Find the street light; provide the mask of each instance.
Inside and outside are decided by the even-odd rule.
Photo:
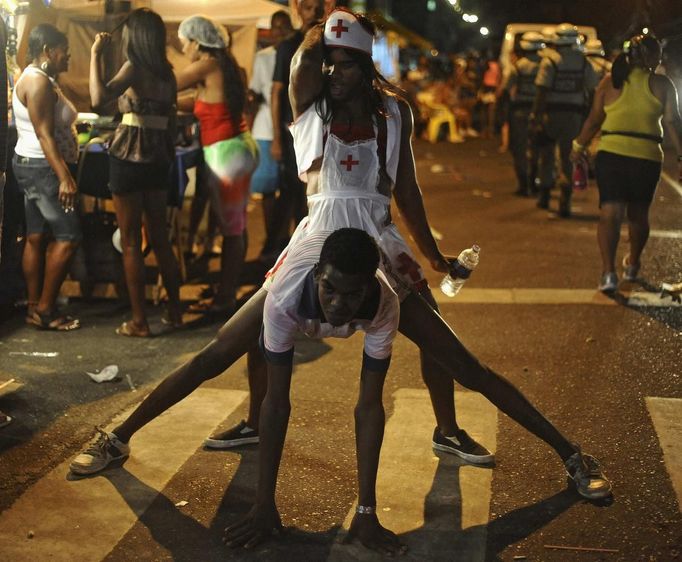
[[[481,27],[479,31],[482,36],[488,36],[490,32],[488,28],[484,26],[485,27]]]

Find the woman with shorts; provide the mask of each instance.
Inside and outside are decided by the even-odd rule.
[[[98,34],[92,47],[90,70],[90,94],[93,107],[99,107],[108,100],[118,97],[118,105],[123,117],[112,138],[109,150],[109,182],[121,235],[124,269],[132,310],[132,319],[122,324],[117,330],[119,335],[145,337],[151,334],[145,311],[145,275],[141,244],[141,229],[143,218],[168,296],[168,310],[162,321],[176,327],[182,324],[179,295],[180,279],[177,262],[170,243],[166,223],[166,205],[171,166],[174,158],[174,124],[176,109],[176,85],[172,67],[166,57],[166,33],[164,24],[159,15],[148,9],[143,8],[131,12],[124,27],[123,36],[128,59],[110,82],[105,82],[102,73],[102,57],[106,46],[111,43],[111,36],[106,33]]]
[[[57,83],[58,74],[68,70],[69,56],[67,37],[52,25],[40,24],[32,29],[28,42],[28,57],[30,62],[17,82],[13,94],[13,106],[18,136],[13,163],[13,168],[18,184],[24,193],[26,225],[26,241],[22,262],[28,296],[28,310],[27,321],[42,329],[60,331],[72,330],[80,327],[79,320],[60,314],[56,308],[56,300],[72,257],[82,237],[76,206],[77,200],[77,187],[72,174],[78,158],[78,150],[74,123],[78,114],[71,102],[64,96]]]
[[[204,180],[208,189],[212,211],[216,214],[223,239],[219,288],[212,299],[201,301],[189,309],[193,312],[228,315],[235,310],[238,281],[245,255],[246,213],[249,197],[251,177],[258,164],[258,147],[248,131],[243,114],[246,96],[246,88],[243,74],[230,50],[230,37],[222,25],[206,17],[198,15],[185,19],[179,26],[178,34],[183,47],[183,53],[191,60],[190,64],[177,74],[178,90],[196,87],[197,91],[193,111],[199,121],[205,163]]]
[[[639,272],[641,255],[649,235],[648,213],[660,175],[663,156],[661,119],[668,125],[677,154],[680,177],[682,177],[682,126],[675,87],[668,77],[653,73],[661,61],[661,45],[652,35],[638,35],[627,41],[625,50],[614,62],[611,73],[604,78],[597,89],[591,111],[579,135],[573,142],[572,158],[574,162],[583,157],[592,138],[601,128],[601,134],[596,161],[596,176],[600,198],[600,219],[598,227],[598,239],[602,260],[602,275],[598,290],[608,293],[616,291],[619,281],[615,269],[615,259],[622,220],[628,217],[630,250],[623,260],[623,277],[625,281],[636,281]]]

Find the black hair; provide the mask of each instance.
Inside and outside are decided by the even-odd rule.
[[[374,276],[380,260],[380,252],[376,242],[368,233],[362,230],[353,228],[343,228],[335,231],[326,239],[322,248],[318,263],[319,269],[328,264],[345,274],[362,275],[369,278]]]
[[[287,22],[288,22],[290,26],[292,24],[290,14],[284,10],[279,10],[274,13],[273,13],[271,17],[271,21],[273,21],[277,19],[279,19],[283,20]]]
[[[231,118],[238,122],[241,118],[246,102],[246,85],[245,76],[243,71],[237,62],[229,47],[225,48],[211,48],[203,46],[199,44],[199,50],[208,53],[216,59],[223,75],[223,94],[229,109]],[[229,44],[232,44],[231,34]]]
[[[388,117],[384,102],[384,96],[402,97],[403,93],[401,89],[391,83],[378,71],[370,54],[356,49],[349,49],[341,48],[359,67],[363,76],[361,101],[365,104],[365,108],[370,115]],[[326,125],[331,121],[333,114],[333,103],[329,91],[329,87],[327,82],[322,94],[316,101],[316,111]],[[376,36],[376,25],[364,15],[352,13],[365,30],[373,36]],[[341,47],[325,47],[324,62],[331,67],[330,58],[331,50]],[[322,101],[326,101],[326,111],[322,111]]]
[[[615,59],[612,66],[611,77],[614,88],[621,89],[625,81],[627,80],[632,69],[636,67],[645,68],[645,59],[650,55],[656,52],[661,53],[661,46],[657,39],[651,35],[639,35],[630,39],[628,48]]]
[[[159,14],[147,8],[140,8],[131,12],[125,23],[128,32],[127,47],[127,57],[131,64],[148,72],[163,81],[174,81],[174,77],[171,63],[167,60],[166,49],[166,28]]]
[[[43,51],[45,47],[49,48],[53,48],[64,45],[68,45],[68,41],[67,36],[51,24],[43,23],[35,26],[31,31],[29,35],[28,42],[27,55],[31,61],[37,59]]]

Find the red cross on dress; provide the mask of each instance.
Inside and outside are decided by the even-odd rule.
[[[351,154],[349,154],[346,160],[339,161],[341,165],[345,165],[348,172],[352,171],[352,167],[359,164],[359,160],[353,160]]]
[[[411,281],[411,288],[416,291],[419,292],[428,288],[428,282],[423,277],[418,263],[413,259],[407,253],[403,252],[397,256],[397,261],[399,264],[397,271],[404,276],[408,276]]]
[[[349,31],[349,28],[343,25],[343,21],[342,19],[338,19],[337,23],[335,26],[331,27],[331,31],[336,33],[336,37],[337,39],[341,38],[341,34]]]

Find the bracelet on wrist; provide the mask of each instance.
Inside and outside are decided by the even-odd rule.
[[[376,506],[369,506],[357,505],[356,509],[356,513],[359,514],[375,514],[376,512]]]

